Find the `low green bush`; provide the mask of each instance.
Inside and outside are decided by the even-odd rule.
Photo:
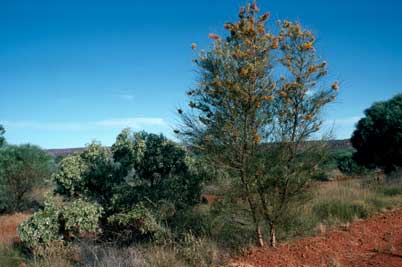
[[[28,247],[32,249],[37,249],[43,247],[49,247],[50,244],[55,241],[67,241],[78,237],[84,233],[94,233],[99,231],[99,219],[102,213],[102,208],[98,205],[81,200],[81,199],[70,202],[64,202],[60,200],[49,197],[45,203],[45,208],[37,212],[30,218],[19,225],[17,230],[22,242]]]
[[[210,235],[211,231],[211,217],[210,213],[209,206],[205,204],[202,204],[195,207],[179,211],[173,219],[170,224],[171,228],[175,235],[181,237],[185,233],[191,232],[197,236],[205,236]]]
[[[25,261],[19,250],[16,249],[12,246],[5,245],[0,243],[0,266],[9,267],[18,267],[20,263],[24,262]]]
[[[402,186],[385,186],[385,187],[381,189],[382,193],[386,196],[395,196],[402,195]]]
[[[358,201],[354,202],[346,202],[334,200],[331,200],[316,204],[313,208],[313,211],[318,218],[322,221],[330,221],[334,220],[336,221],[347,222],[351,221],[355,218],[366,218],[370,216],[371,211],[367,204],[363,202]]]

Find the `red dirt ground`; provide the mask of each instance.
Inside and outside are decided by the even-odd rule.
[[[15,242],[18,242],[18,236],[16,232],[16,229],[19,224],[23,221],[27,219],[31,216],[31,214],[21,213],[17,213],[10,215],[6,215],[0,216],[0,244],[4,244],[9,245]]]
[[[287,244],[282,244],[275,249],[263,248],[251,250],[247,256],[233,260],[228,266],[249,267],[316,267],[321,266],[342,267],[346,266],[357,267],[366,267],[370,266],[381,267],[402,267],[402,208],[375,216],[367,220],[354,222],[348,226],[344,226],[327,232],[315,237],[311,237],[291,242]]]

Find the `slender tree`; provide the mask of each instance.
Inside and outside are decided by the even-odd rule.
[[[240,9],[238,22],[225,24],[225,29],[230,33],[226,39],[221,39],[217,34],[210,34],[209,37],[214,40],[213,49],[208,52],[200,51],[195,62],[200,73],[200,80],[196,89],[187,91],[190,98],[189,105],[192,111],[185,113],[180,109],[178,111],[182,116],[184,126],[181,131],[182,137],[191,144],[194,149],[199,149],[207,155],[216,166],[226,169],[236,180],[241,186],[241,197],[247,201],[250,209],[250,213],[256,227],[256,232],[260,245],[264,245],[261,234],[260,223],[257,208],[257,201],[253,186],[255,179],[256,170],[252,166],[252,162],[256,160],[256,147],[260,142],[260,136],[264,134],[266,125],[272,121],[271,102],[274,98],[275,85],[270,74],[273,66],[272,51],[278,48],[278,40],[271,34],[266,32],[265,24],[269,17],[268,13],[258,17],[258,9],[255,3]],[[192,44],[193,49],[196,49],[196,45]]]
[[[321,150],[323,145],[319,143],[306,143],[311,137],[315,133],[319,130],[322,123],[321,112],[324,106],[335,99],[339,84],[336,82],[326,88],[323,79],[327,73],[327,63],[322,61],[318,58],[314,47],[315,37],[310,31],[303,29],[299,23],[292,23],[284,20],[283,24],[279,22],[281,28],[278,38],[279,47],[278,60],[282,71],[275,92],[275,98],[272,102],[274,118],[268,126],[270,130],[263,140],[276,145],[259,147],[262,162],[256,167],[261,169],[257,178],[257,189],[265,221],[270,225],[270,241],[272,246],[276,246],[275,226],[287,212],[290,204],[296,201],[300,201],[307,191],[311,179],[324,155]]]
[[[292,200],[300,198],[306,190],[309,179],[318,159],[311,146],[302,145],[319,129],[322,122],[319,115],[324,106],[335,98],[338,83],[334,83],[331,88],[325,89],[320,82],[327,73],[325,62],[320,62],[315,53],[314,44],[315,39],[312,33],[302,29],[298,23],[280,22],[280,33],[276,36],[266,31],[265,25],[270,13],[258,16],[259,10],[255,2],[240,9],[238,22],[224,24],[229,33],[224,40],[214,33],[208,36],[215,41],[212,48],[209,52],[200,51],[195,61],[200,75],[197,88],[188,91],[190,110],[185,112],[181,109],[178,110],[183,122],[180,134],[194,149],[198,149],[206,155],[215,166],[226,169],[230,173],[234,183],[240,185],[241,198],[247,201],[260,246],[264,245],[260,225],[262,219],[270,226],[272,247],[276,244],[275,226],[283,216]]]

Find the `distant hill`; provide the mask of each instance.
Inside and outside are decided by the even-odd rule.
[[[80,153],[84,151],[86,149],[84,148],[66,148],[62,149],[50,149],[46,150],[49,154],[55,157],[60,156],[64,156],[76,153]]]
[[[48,149],[47,152],[51,155],[55,157],[61,156],[65,156],[76,153],[80,153],[86,149],[82,147],[80,148],[74,148],[54,149]],[[344,149],[353,148],[349,139],[345,139],[343,140],[332,140],[328,141],[330,149]]]

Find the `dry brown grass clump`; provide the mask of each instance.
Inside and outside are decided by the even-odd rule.
[[[13,244],[16,241],[18,241],[18,236],[16,230],[18,225],[22,222],[28,219],[32,214],[24,213],[17,213],[10,215],[6,215],[0,216],[0,244],[9,245]]]

